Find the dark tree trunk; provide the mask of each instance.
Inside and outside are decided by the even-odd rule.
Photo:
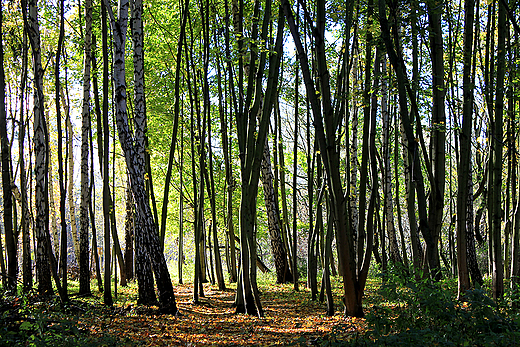
[[[471,83],[471,66],[473,35],[474,7],[475,5],[474,0],[466,0],[464,8],[465,16],[464,50],[463,61],[463,117],[460,138],[461,154],[458,169],[458,180],[459,184],[457,198],[457,258],[458,280],[458,295],[461,299],[469,287],[468,257],[470,250],[467,246],[473,242],[473,231],[467,230],[473,227],[472,219],[473,214],[467,212],[472,212],[473,204],[471,193],[471,200],[468,194],[470,189],[472,189],[471,170],[470,164],[471,160],[471,135],[473,111],[473,87]]]
[[[11,187],[11,157],[8,138],[7,137],[7,124],[5,98],[5,84],[4,61],[3,32],[2,33],[3,17],[3,7],[0,3],[0,130],[2,181],[3,199],[3,213],[5,240],[7,255],[7,289],[15,293],[16,289],[18,264],[17,263],[17,242],[14,231],[13,224],[13,207]]]
[[[83,85],[81,149],[81,196],[80,219],[80,230],[79,234],[80,238],[79,267],[80,274],[79,277],[79,295],[91,295],[90,284],[89,249],[89,207],[91,203],[91,196],[89,180],[89,167],[88,163],[89,159],[90,123],[90,86],[91,64],[91,49],[92,27],[92,4],[91,0],[86,0],[85,5],[85,17],[84,58]]]
[[[112,306],[113,302],[111,290],[110,232],[111,226],[110,219],[111,201],[109,185],[109,126],[108,122],[109,92],[109,68],[108,33],[107,12],[104,1],[101,1],[101,12],[103,67],[103,91],[102,130],[102,136],[100,132],[97,136],[103,139],[103,146],[98,148],[98,152],[100,156],[100,167],[102,168],[103,186],[103,201],[104,257],[104,289],[103,300],[105,305]]]

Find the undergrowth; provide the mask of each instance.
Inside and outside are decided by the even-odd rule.
[[[367,330],[362,334],[357,334],[347,341],[337,339],[334,333],[319,342],[320,346],[485,346],[514,346],[520,344],[520,314],[513,308],[520,300],[509,291],[498,304],[489,297],[487,287],[478,287],[467,291],[463,301],[456,300],[457,284],[456,280],[450,279],[437,282],[408,275],[406,271],[393,269],[382,278],[382,283],[375,295],[370,301],[375,302],[366,311]]]

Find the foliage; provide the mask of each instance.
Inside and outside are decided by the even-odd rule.
[[[81,322],[80,316],[84,314],[93,315],[107,314],[100,307],[84,301],[76,300],[63,304],[56,299],[44,301],[37,296],[8,297],[0,303],[0,346],[49,346],[53,345],[66,346],[115,346],[124,343],[128,344],[129,341],[103,333],[95,338],[91,336],[87,326]]]
[[[501,307],[494,302],[483,288],[477,288],[467,291],[464,301],[456,301],[456,282],[452,280],[433,282],[429,279],[417,278],[408,275],[405,270],[393,267],[383,278],[383,282],[377,293],[379,300],[369,310],[366,316],[367,330],[363,335],[349,341],[347,345],[360,346],[372,345],[399,346],[425,345],[452,346],[512,346],[520,337],[520,327],[506,307]],[[330,339],[322,341],[325,346],[346,345],[345,341],[339,341],[333,334]]]

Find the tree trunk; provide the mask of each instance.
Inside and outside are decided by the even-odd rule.
[[[238,145],[240,153],[242,187],[240,211],[241,259],[241,277],[242,291],[237,294],[237,312],[245,312],[263,317],[263,311],[260,301],[256,278],[256,232],[255,228],[256,214],[256,202],[261,163],[264,150],[270,116],[277,87],[282,46],[284,18],[280,7],[277,28],[277,33],[275,47],[276,54],[269,55],[269,67],[263,107],[260,104],[263,75],[267,56],[266,51],[262,49],[258,56],[256,43],[251,49],[250,54],[248,80],[245,101],[245,106],[241,101],[238,113],[236,113]],[[267,40],[268,27],[271,10],[271,1],[266,1],[260,35],[261,43],[265,44]],[[234,12],[234,19],[238,19],[239,53],[243,52],[242,30],[240,21],[243,16],[243,3],[241,0],[238,15]],[[253,41],[258,38],[258,24],[254,22],[250,36]],[[253,16],[260,19],[259,6],[259,1],[255,1]],[[244,90],[243,76],[240,72],[238,86],[240,90]],[[239,59],[239,72],[244,68],[242,55]],[[250,109],[250,103],[254,95],[254,102]],[[260,111],[261,115],[257,125],[257,117]]]
[[[232,100],[230,103],[230,118],[228,123],[224,112],[220,112],[221,123],[222,143],[224,158],[224,163],[226,170],[226,178],[227,192],[226,205],[227,211],[226,215],[227,237],[229,244],[229,254],[230,262],[228,262],[228,269],[230,276],[230,282],[235,283],[238,279],[236,264],[235,237],[233,217],[233,192],[235,184],[232,171],[232,166],[230,161],[231,141],[230,137],[227,132],[228,124],[231,124],[233,104],[236,113],[236,99],[230,48],[230,40],[228,0],[225,0],[225,6],[226,20],[225,40],[227,64],[229,89]],[[217,57],[217,69],[219,69],[219,61]],[[218,96],[222,98],[220,91]],[[218,75],[219,81],[221,76]]]
[[[493,297],[495,300],[501,298],[504,292],[504,274],[502,254],[502,244],[501,240],[502,236],[501,228],[502,214],[502,207],[501,203],[502,185],[503,122],[504,102],[504,87],[506,54],[505,49],[505,41],[507,34],[506,18],[507,14],[504,5],[500,2],[498,14],[498,28],[497,54],[496,59],[497,63],[496,76],[495,103],[495,109],[494,116],[491,122],[490,150],[492,150],[490,161],[491,164],[489,173],[491,178],[488,190],[491,192],[490,197],[490,207],[489,211],[491,224],[490,228],[492,243],[492,287]]]
[[[176,59],[177,65],[175,76],[175,80],[174,93],[175,97],[174,110],[174,120],[172,132],[172,136],[170,145],[167,170],[165,177],[162,208],[161,215],[160,234],[162,247],[164,247],[164,242],[166,231],[166,223],[168,215],[169,190],[171,179],[176,144],[177,142],[177,135],[179,122],[180,104],[180,78],[182,54],[182,46],[185,40],[185,33],[189,7],[189,1],[185,0],[185,4],[186,6],[183,11],[182,20],[178,42]],[[179,280],[182,284],[182,271],[179,267]],[[181,186],[182,184],[182,178],[181,180]]]
[[[125,229],[125,253],[124,259],[126,278],[131,280],[134,276],[134,244],[135,226],[134,219],[135,215],[134,202],[131,188],[129,183],[126,190],[126,206]],[[148,294],[145,293],[140,293],[139,297],[142,298]],[[151,302],[155,301],[155,295],[152,296]]]
[[[111,266],[110,243],[110,231],[111,227],[110,218],[111,202],[109,179],[109,126],[108,122],[109,92],[109,68],[108,33],[107,12],[104,1],[101,1],[101,12],[103,67],[103,97],[102,132],[97,135],[103,139],[103,146],[98,148],[101,163],[103,182],[103,195],[104,247],[104,286],[103,301],[106,306],[112,306],[113,302],[111,290]]]
[[[145,188],[145,199],[149,202],[148,190],[146,188],[151,177],[145,176],[146,168],[146,149],[147,137],[146,139],[147,126],[144,81],[144,67],[143,34],[142,16],[143,8],[142,0],[132,0],[130,5],[131,15],[131,29],[133,48],[134,78],[134,140],[136,155],[135,159],[138,166],[136,172],[143,177]],[[153,279],[152,270],[149,258],[144,250],[142,242],[144,242],[140,231],[142,227],[138,224],[140,219],[136,218],[134,222],[136,226],[135,242],[136,250],[136,262],[138,265],[136,269],[139,285],[140,301],[143,304],[152,304],[156,302],[153,286]],[[156,223],[152,214],[152,223]]]
[[[68,249],[67,238],[66,203],[66,177],[64,173],[63,141],[62,117],[61,113],[60,94],[62,90],[60,78],[60,63],[64,39],[64,26],[65,22],[64,13],[64,0],[60,0],[59,4],[60,8],[60,23],[58,44],[55,61],[55,102],[58,138],[58,173],[59,177],[60,207],[60,267],[63,292],[62,296],[68,301],[68,282],[67,275],[68,261],[67,257]]]
[[[382,95],[381,108],[383,127],[382,126],[383,166],[383,193],[385,201],[384,206],[384,219],[386,222],[386,230],[389,238],[390,246],[390,258],[394,264],[402,264],[403,262],[399,250],[396,234],[396,230],[394,220],[394,207],[392,193],[392,170],[390,162],[391,153],[389,148],[390,146],[390,114],[387,100],[388,96],[387,87],[386,76],[383,76],[382,85]],[[383,57],[383,72],[386,73],[386,59]],[[403,257],[406,254],[403,249]]]
[[[68,135],[67,143],[68,149],[68,181],[69,183],[67,192],[68,196],[69,214],[71,230],[70,230],[72,237],[75,259],[77,265],[80,258],[80,250],[77,229],[74,195],[74,161],[73,142],[74,134],[70,117],[70,104],[66,103],[63,93],[62,95],[62,101],[64,104],[66,116],[66,123]]]
[[[184,124],[181,129],[181,135],[180,160],[180,173],[179,204],[179,225],[178,248],[178,283],[183,285],[183,276],[184,254],[184,188],[183,171],[184,163]]]
[[[142,245],[151,261],[159,295],[160,308],[162,312],[175,314],[178,312],[174,296],[173,288],[165,259],[161,249],[157,227],[154,221],[149,202],[146,196],[144,174],[140,169],[140,160],[130,133],[127,118],[126,104],[125,57],[125,46],[128,15],[128,1],[124,0],[119,3],[118,17],[117,22],[110,6],[106,6],[110,14],[114,48],[114,80],[116,111],[116,118],[120,142],[123,149],[137,210],[137,223],[142,229],[140,233],[143,239]]]
[[[299,277],[297,252],[298,248],[297,221],[298,214],[297,183],[298,159],[298,148],[299,116],[299,66],[297,61],[295,76],[294,114],[293,157],[293,188],[292,192],[293,222],[292,228],[293,234],[292,255],[293,253],[293,287],[295,291],[299,291],[299,286],[298,281]],[[299,19],[299,5],[297,18]],[[296,29],[298,31],[298,23]]]
[[[277,278],[276,283],[284,283],[291,282],[293,279],[287,261],[287,257],[280,231],[280,214],[277,203],[277,196],[274,189],[273,182],[273,174],[271,166],[270,152],[267,138],[263,155],[261,167],[261,178],[264,190],[264,196],[268,218],[268,227],[271,245],[271,250],[273,255]]]
[[[468,238],[467,226],[473,222],[467,215],[469,203],[473,206],[472,201],[468,201],[468,192],[471,182],[471,170],[470,166],[471,158],[471,136],[473,109],[473,87],[471,83],[471,64],[473,37],[474,5],[474,0],[466,0],[464,8],[465,18],[464,48],[463,63],[463,114],[462,127],[460,135],[461,154],[458,169],[458,180],[459,184],[457,192],[457,258],[458,280],[458,296],[461,300],[469,286],[469,277],[467,257],[469,250],[467,250]]]
[[[29,7],[27,12],[27,5],[26,0],[22,0],[22,9],[24,16],[24,21],[28,32],[33,54],[33,61],[35,92],[34,99],[34,132],[33,136],[35,156],[35,177],[36,181],[35,192],[35,202],[36,214],[35,231],[37,243],[36,254],[36,263],[38,286],[38,294],[47,296],[52,294],[51,271],[51,257],[49,227],[48,200],[48,134],[45,120],[43,86],[43,69],[41,61],[40,38],[37,4],[37,0],[29,0]]]
[[[13,227],[13,206],[11,188],[11,157],[8,138],[7,137],[7,124],[5,98],[5,84],[4,61],[3,32],[2,33],[3,17],[3,7],[0,3],[0,130],[2,181],[3,199],[3,209],[5,240],[7,255],[7,289],[15,294],[16,292],[17,272],[18,268],[17,259],[17,241]]]
[[[433,91],[432,106],[432,115],[431,122],[432,130],[430,142],[430,147],[432,155],[433,177],[433,182],[431,182],[431,192],[429,198],[429,218],[430,232],[432,236],[432,242],[427,242],[426,255],[431,275],[437,280],[441,278],[438,246],[441,235],[444,204],[444,196],[446,176],[445,159],[446,126],[445,105],[443,42],[443,33],[441,25],[442,9],[437,3],[428,4],[428,13],[430,33],[430,50],[432,65],[432,87]],[[418,123],[418,127],[422,126]]]
[[[18,134],[19,144],[20,172],[20,181],[21,191],[19,204],[21,205],[22,250],[23,291],[26,293],[32,289],[32,283],[33,279],[30,240],[30,236],[31,226],[34,227],[34,223],[32,215],[28,207],[26,178],[24,149],[25,145],[25,122],[26,124],[25,113],[26,109],[24,105],[20,109],[20,115],[19,136]],[[27,81],[28,63],[28,54],[27,31],[24,27],[23,38],[22,68],[20,100],[25,100],[25,90]],[[60,107],[58,102],[57,109]],[[66,288],[65,283],[62,287]]]
[[[85,27],[83,89],[82,119],[81,170],[81,196],[80,219],[80,243],[79,266],[80,275],[79,280],[80,285],[79,290],[79,295],[91,295],[90,284],[89,251],[89,244],[88,240],[89,236],[89,209],[91,197],[89,181],[89,163],[90,117],[90,92],[91,58],[92,17],[92,5],[91,0],[85,0],[85,18],[86,22]]]

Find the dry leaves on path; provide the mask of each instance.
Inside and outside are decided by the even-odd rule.
[[[310,300],[310,294],[306,292],[293,293],[291,285],[274,285],[264,288],[261,299],[265,312],[265,317],[261,318],[240,314],[235,314],[232,306],[235,290],[220,291],[206,283],[205,288],[205,297],[201,299],[199,304],[192,304],[192,285],[181,285],[176,287],[176,299],[182,315],[178,317],[170,315],[159,315],[155,309],[136,308],[115,310],[119,313],[104,317],[84,317],[82,322],[92,335],[101,334],[115,335],[131,343],[148,346],[241,346],[245,345],[262,346],[296,344],[311,345],[320,338],[333,334],[337,338],[346,340],[365,326],[364,320],[344,319],[340,312],[332,317],[325,317],[325,304]],[[336,305],[340,304],[338,299]]]

